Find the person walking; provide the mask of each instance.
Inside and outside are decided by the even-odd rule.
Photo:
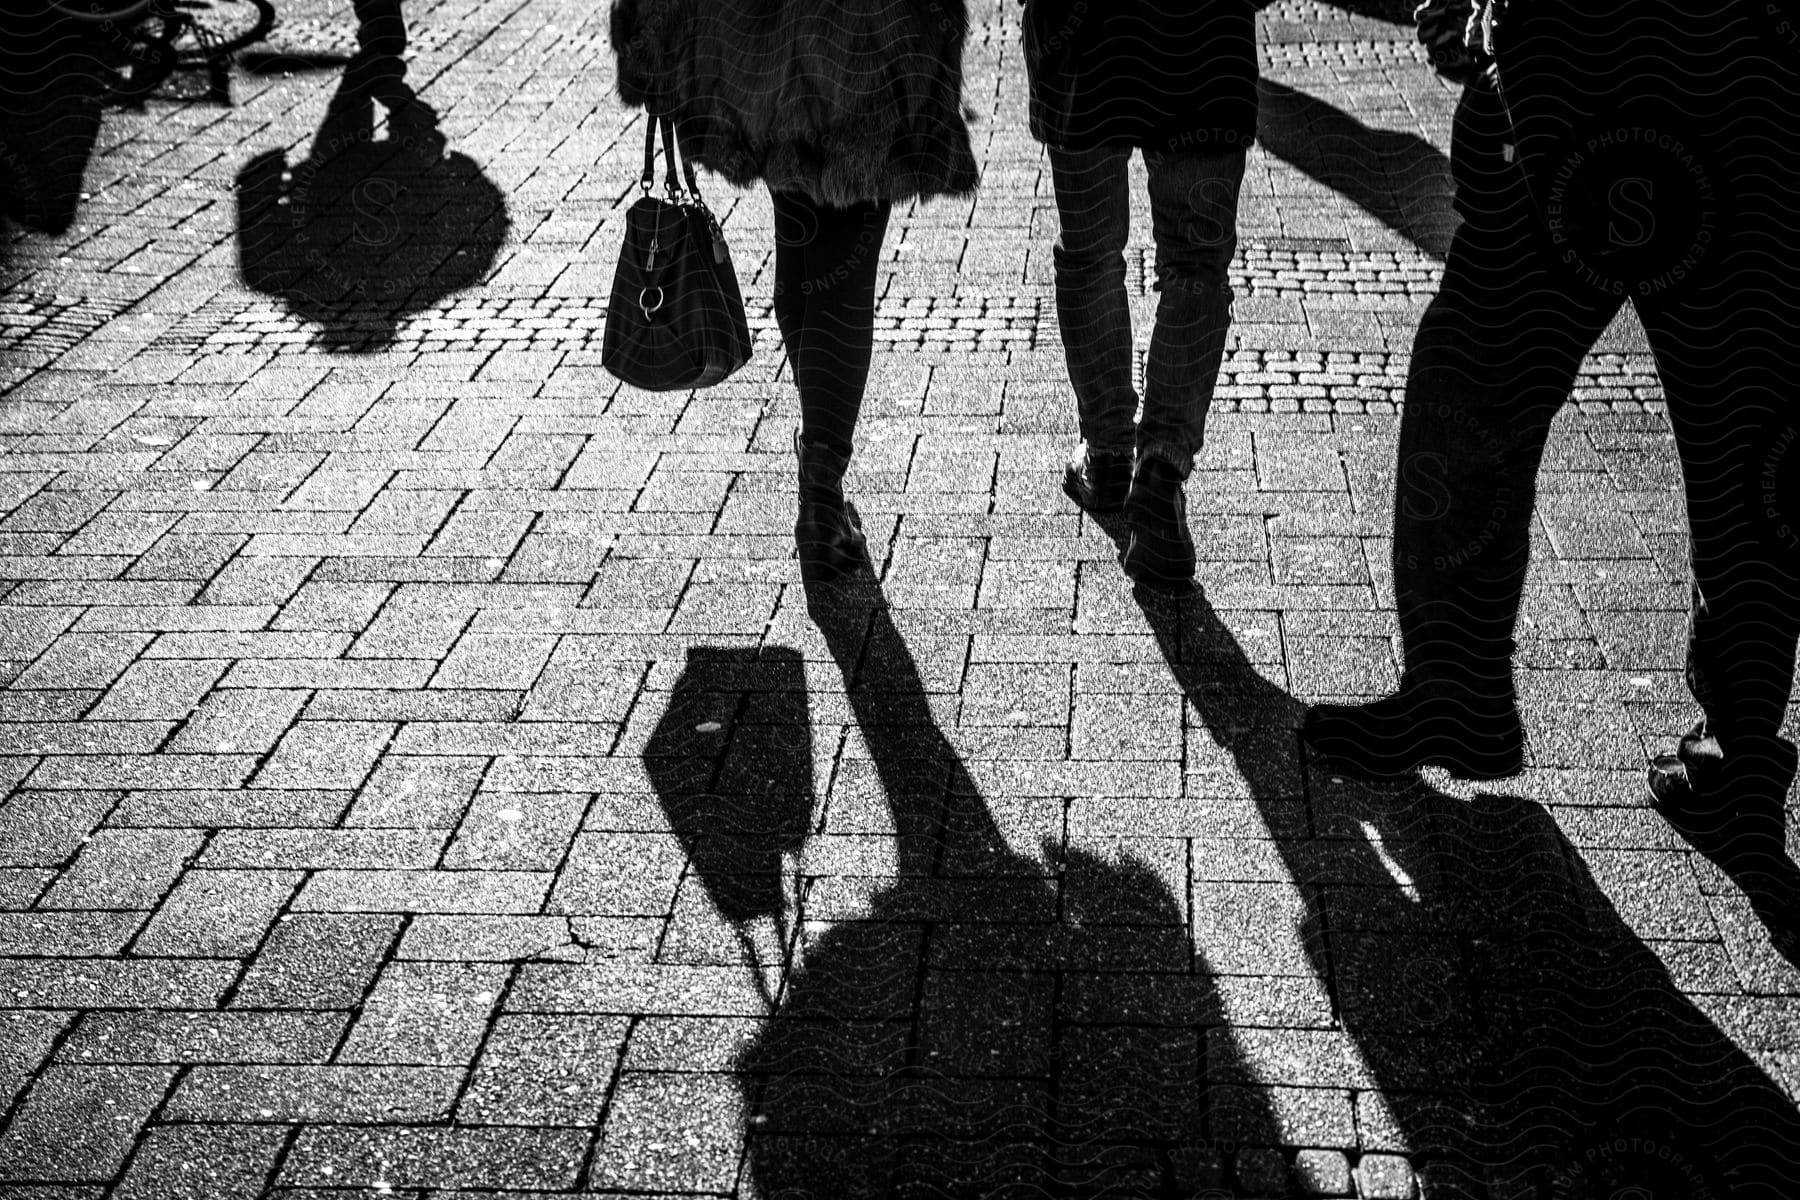
[[[775,224],[774,309],[799,397],[797,550],[804,579],[829,581],[867,562],[864,534],[842,490],[871,361],[878,266],[891,206],[911,200],[972,194],[978,180],[962,96],[962,51],[969,23],[963,0],[616,0],[610,16],[620,96],[626,103],[674,119],[681,153],[740,187],[761,180],[770,190]]]
[[[1537,475],[1548,432],[1586,354],[1629,297],[1643,323],[1661,376],[1685,485],[1694,587],[1686,679],[1705,716],[1649,773],[1653,805],[1681,828],[1735,829],[1737,845],[1780,854],[1784,798],[1795,775],[1796,749],[1780,732],[1791,689],[1800,619],[1800,413],[1793,384],[1800,317],[1800,54],[1781,3],[1745,0],[1697,6],[1659,0],[1621,6],[1600,0],[1500,4],[1439,0],[1421,35],[1462,29],[1500,87],[1469,86],[1457,114],[1452,161],[1461,224],[1447,258],[1444,280],[1416,335],[1399,437],[1392,565],[1405,669],[1397,693],[1369,704],[1314,706],[1301,732],[1333,768],[1364,776],[1400,775],[1430,764],[1469,779],[1498,779],[1522,770],[1524,742],[1511,669]]]
[[[1180,585],[1194,574],[1195,550],[1187,525],[1184,488],[1202,439],[1230,320],[1228,268],[1235,249],[1237,201],[1257,116],[1254,11],[1250,0],[1025,0],[1024,49],[1030,85],[1029,117],[1032,134],[1047,147],[1061,228],[1054,252],[1056,299],[1069,376],[1077,404],[1081,441],[1065,470],[1065,490],[1080,507],[1100,514],[1124,509],[1130,536],[1122,565],[1133,578],[1154,586]],[[1141,149],[1147,171],[1160,298],[1145,373],[1141,422],[1133,379],[1133,342],[1123,256],[1129,234],[1128,164],[1133,148]]]

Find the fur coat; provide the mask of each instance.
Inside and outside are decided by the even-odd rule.
[[[1130,145],[1152,150],[1245,148],[1254,140],[1257,110],[1256,84],[1258,73],[1252,0],[1027,0],[1022,41],[1030,87],[1029,121],[1033,136],[1050,147],[1081,151],[1107,145]]]
[[[741,187],[762,179],[772,190],[801,191],[817,203],[839,207],[880,198],[892,201],[972,192],[978,179],[962,99],[962,54],[968,26],[965,0],[614,0],[610,35],[617,60],[619,95],[628,104],[675,117],[682,153]]]

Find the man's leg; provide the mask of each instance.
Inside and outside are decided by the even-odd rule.
[[[1452,244],[1441,289],[1424,316],[1414,345],[1396,463],[1394,582],[1405,669],[1399,694],[1369,705],[1321,705],[1307,715],[1307,739],[1343,769],[1365,774],[1401,774],[1428,763],[1476,778],[1503,777],[1522,766],[1522,742],[1511,678],[1512,639],[1526,568],[1537,471],[1551,422],[1568,395],[1581,359],[1623,302],[1619,296],[1586,288],[1551,259],[1520,175],[1500,155],[1504,124],[1493,95],[1470,90],[1458,112],[1455,147],[1459,210],[1466,217]]]
[[[1133,481],[1126,509],[1131,538],[1123,560],[1126,573],[1145,583],[1182,584],[1194,575],[1195,552],[1187,524],[1184,486],[1201,443],[1229,327],[1231,298],[1227,272],[1236,246],[1236,212],[1246,158],[1242,149],[1222,152],[1146,152],[1146,162],[1157,255],[1158,311],[1147,362],[1143,418],[1138,430]]]
[[[1137,398],[1132,382],[1133,343],[1123,255],[1129,235],[1128,147],[1079,151],[1049,150],[1061,229],[1053,250],[1057,307],[1071,384],[1076,396],[1082,445],[1077,451],[1065,475],[1065,489],[1083,507],[1104,511],[1122,504],[1129,476]]]
[[[1691,536],[1694,595],[1686,677],[1705,718],[1682,742],[1679,757],[1685,794],[1674,795],[1653,770],[1652,790],[1666,815],[1689,824],[1761,823],[1763,833],[1779,835],[1784,801],[1795,776],[1796,747],[1781,736],[1800,638],[1800,398],[1796,398],[1794,330],[1800,327],[1800,251],[1792,240],[1800,221],[1800,173],[1785,152],[1800,113],[1794,65],[1775,60],[1739,63],[1743,76],[1770,81],[1779,95],[1748,96],[1717,119],[1708,165],[1730,207],[1713,231],[1697,277],[1687,281],[1652,280],[1638,303],[1663,381],[1681,458]]]

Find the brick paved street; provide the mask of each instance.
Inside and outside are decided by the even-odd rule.
[[[0,251],[0,1046],[0,1200],[546,1192],[800,1196],[1583,1196],[1595,1130],[1553,1129],[1523,1158],[1488,1153],[1525,1119],[1494,1075],[1527,1042],[1568,1095],[1706,1068],[1742,1089],[1702,1112],[1725,1125],[1800,1095],[1800,982],[1733,883],[1643,805],[1643,770],[1695,717],[1681,678],[1687,545],[1677,463],[1652,363],[1628,313],[1590,358],[1545,460],[1519,658],[1530,768],[1505,785],[1362,788],[1310,765],[1292,734],[1305,702],[1384,693],[1397,679],[1388,545],[1397,412],[1413,333],[1450,241],[1448,129],[1457,91],[1431,73],[1409,27],[1361,5],[1282,0],[1262,12],[1263,117],[1242,200],[1233,348],[1189,496],[1204,594],[1181,601],[1133,596],[1109,531],[1077,512],[1058,485],[1074,426],[1049,281],[1056,220],[1045,159],[1027,134],[1014,0],[977,0],[966,74],[984,183],[976,200],[897,211],[886,248],[876,360],[848,489],[865,519],[881,583],[809,615],[792,555],[794,399],[770,315],[769,199],[712,182],[758,339],[750,367],[700,395],[634,392],[600,369],[599,337],[643,128],[614,98],[605,6],[582,0],[411,0],[411,80],[437,115],[446,156],[320,134],[352,28],[348,0],[278,0],[278,27],[233,73],[229,106],[178,75],[140,110],[105,110],[67,232],[11,231]],[[1147,207],[1138,187],[1130,265],[1141,357],[1153,308]],[[308,300],[332,273],[366,290],[349,310]]]

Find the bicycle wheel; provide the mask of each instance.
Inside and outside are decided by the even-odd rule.
[[[185,17],[184,27],[176,41],[177,60],[180,65],[189,66],[212,62],[264,39],[275,23],[275,12],[271,0],[173,0],[169,8]]]
[[[130,21],[142,16],[150,7],[154,0],[49,0],[49,7],[55,13],[72,20],[89,24],[101,24],[111,21]]]

